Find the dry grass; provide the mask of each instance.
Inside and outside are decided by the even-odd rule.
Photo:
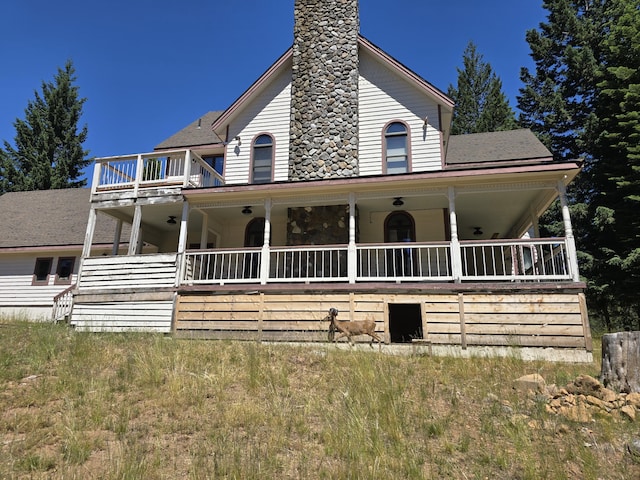
[[[83,334],[54,325],[11,322],[0,325],[0,478],[94,479],[263,479],[267,478],[502,479],[640,479],[640,466],[625,453],[623,445],[638,434],[638,423],[603,417],[585,425],[547,414],[542,400],[515,392],[511,381],[527,373],[540,373],[551,383],[563,385],[582,373],[598,376],[599,366],[523,362],[517,359],[471,360],[417,356],[390,356],[377,352],[340,351],[321,344],[298,348],[282,345],[182,340],[142,334]]]

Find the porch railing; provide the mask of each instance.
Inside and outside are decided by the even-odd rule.
[[[219,173],[196,153],[190,150],[172,150],[174,151],[157,152],[135,155],[102,158],[96,159],[92,193],[114,190],[130,190],[137,191],[138,189],[173,185],[187,188],[210,187],[223,185],[224,181]]]
[[[269,281],[276,282],[293,282],[344,281],[348,280],[348,250],[346,246],[336,246],[325,245],[321,246],[285,247],[271,247],[270,255]]]
[[[488,281],[493,280],[531,280],[535,281],[552,280],[572,280],[572,275],[565,238],[501,240],[481,241],[461,241],[462,280]]]
[[[401,280],[416,281],[436,280],[445,281],[453,279],[452,268],[450,258],[450,243],[414,243],[390,244],[370,245],[366,244],[357,246],[357,280],[372,281],[378,280],[393,281]]]
[[[463,281],[565,281],[573,279],[565,239],[561,238],[546,239],[466,241],[460,243],[460,265],[457,269],[453,261],[452,248],[450,242],[432,243],[361,244],[356,246],[353,278],[355,282],[376,281],[452,281],[459,279]],[[345,245],[322,245],[324,246],[269,247],[267,257],[262,248],[192,250],[185,253],[186,265],[181,283],[186,284],[331,282],[346,282],[350,280],[349,264],[349,248]]]
[[[73,291],[76,287],[76,284],[73,284],[57,295],[53,299],[52,317],[52,321],[57,322],[67,321],[71,312],[73,305]]]

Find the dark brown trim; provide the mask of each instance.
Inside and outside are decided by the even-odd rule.
[[[202,285],[184,286],[178,287],[178,293],[183,294],[197,293],[226,294],[234,293],[243,294],[255,294],[271,292],[290,293],[297,293],[304,292],[311,295],[321,293],[383,293],[387,292],[400,293],[439,293],[443,294],[450,293],[544,293],[548,292],[561,293],[580,293],[586,289],[586,284],[582,282],[544,282],[518,283],[517,286],[510,282],[502,283],[479,282],[469,283],[444,283],[436,282],[432,283],[422,282],[411,283],[379,282],[366,282],[368,283],[342,284],[331,283],[293,284],[266,284]]]
[[[56,271],[54,282],[55,285],[70,285],[72,281],[73,276],[75,267],[75,263],[76,257],[74,256],[68,256],[66,257],[59,257],[57,262]],[[60,277],[61,263],[66,260],[70,260],[71,262],[70,272],[68,277]]]
[[[261,132],[253,136],[250,145],[250,169],[249,173],[250,179],[250,183],[256,185],[254,182],[254,154],[256,146],[255,142],[259,137],[264,136],[268,136],[271,140],[271,162],[270,181],[268,182],[256,184],[259,185],[267,185],[273,183],[274,179],[275,169],[275,157],[276,143],[274,135],[269,132]]]
[[[34,272],[32,278],[32,286],[41,286],[48,285],[51,274],[51,271],[53,267],[53,257],[37,257],[34,266]],[[39,264],[44,262],[48,262],[49,266],[47,274],[45,279],[38,279],[38,268]]]
[[[388,165],[387,156],[387,130],[389,126],[395,123],[401,124],[406,128],[405,142],[407,161],[407,173],[411,173],[413,171],[412,166],[412,138],[411,129],[408,123],[400,119],[394,119],[385,124],[381,132],[381,138],[382,150],[381,154],[382,160],[382,173],[386,175],[388,172],[387,163]]]

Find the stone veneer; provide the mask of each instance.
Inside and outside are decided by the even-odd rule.
[[[359,23],[358,0],[295,0],[290,132],[289,181],[299,181],[358,176],[358,43]]]

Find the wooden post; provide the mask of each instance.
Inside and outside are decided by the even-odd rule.
[[[603,335],[602,340],[602,366],[600,380],[604,386],[615,391],[630,393],[635,392],[640,394],[640,331],[633,332],[621,332]]]
[[[464,297],[462,293],[459,293],[458,296],[459,310],[460,322],[461,342],[461,346],[463,350],[467,350],[466,331],[465,315],[464,302]]]
[[[564,226],[566,242],[567,242],[567,254],[573,280],[575,282],[579,282],[579,275],[577,257],[577,251],[571,222],[565,185],[562,180],[557,182],[557,189],[558,189]]]
[[[265,214],[263,244],[261,252],[260,273],[260,283],[263,285],[267,284],[269,278],[270,268],[270,249],[271,227],[272,202],[271,198],[267,198],[264,200]]]

